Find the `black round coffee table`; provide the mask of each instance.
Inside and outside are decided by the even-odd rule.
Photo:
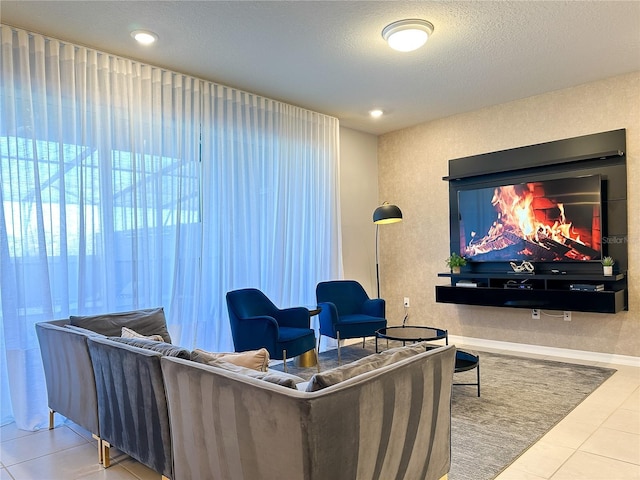
[[[448,346],[448,330],[440,329],[434,327],[420,326],[392,326],[377,330],[375,333],[375,338],[376,354],[378,351],[378,339],[383,338],[389,340],[393,340],[402,341],[404,346],[408,342],[432,341],[444,339]]]
[[[392,326],[380,329],[375,332],[375,340],[376,354],[378,351],[378,339],[383,338],[390,340],[402,341],[404,346],[406,342],[432,341],[444,339],[447,346],[448,344],[448,330],[425,326]],[[480,378],[479,355],[466,351],[457,349],[456,354],[454,373],[464,372],[476,368],[476,383],[455,383],[452,385],[465,386],[477,386],[477,396],[480,397]]]

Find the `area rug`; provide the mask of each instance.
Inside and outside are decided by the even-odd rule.
[[[562,419],[608,378],[614,373],[612,369],[480,352],[474,352],[480,354],[481,397],[477,397],[476,386],[454,386],[452,396],[452,464],[448,480],[490,480],[494,478]],[[374,340],[368,340],[363,348],[362,343],[341,348],[342,364],[347,363],[375,352]],[[320,363],[322,371],[337,366],[337,350],[331,350],[320,354]],[[316,371],[316,367],[304,368],[296,367],[293,362],[288,362],[288,372],[309,379]],[[476,370],[454,374],[454,383],[475,383]],[[398,342],[390,342],[389,346],[399,346]],[[386,340],[380,346],[386,348]]]

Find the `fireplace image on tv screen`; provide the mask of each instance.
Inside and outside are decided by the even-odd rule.
[[[458,191],[458,203],[460,246],[460,253],[471,261],[530,261],[541,262],[564,261],[590,261],[602,259],[601,182],[599,174],[582,177],[565,178]]]

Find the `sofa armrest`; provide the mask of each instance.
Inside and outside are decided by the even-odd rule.
[[[40,347],[46,383],[49,408],[84,428],[95,435],[99,434],[96,391],[94,372],[88,348],[86,335],[63,327],[66,321],[59,321],[37,323],[35,327]]]
[[[377,298],[375,299],[367,299],[363,304],[362,309],[362,313],[374,317],[385,318],[385,311],[386,303],[384,299]]]
[[[278,324],[274,317],[266,316],[253,316],[255,317],[241,318],[237,319],[238,328],[233,336],[235,349],[237,352],[251,350],[256,350],[260,348],[265,348],[271,352],[275,351],[278,337]]]
[[[277,321],[280,326],[295,328],[310,328],[310,321],[309,310],[304,307],[293,307],[291,308],[283,309],[278,312]]]
[[[87,341],[95,373],[101,438],[105,443],[129,455],[164,476],[173,479],[170,430],[166,398],[160,365],[161,353],[99,337],[92,337]],[[105,450],[105,466],[109,464],[108,450]]]
[[[331,302],[319,302],[318,307],[322,309],[319,313],[320,334],[323,335],[335,338],[336,332],[335,325],[339,320],[337,308],[335,304]]]

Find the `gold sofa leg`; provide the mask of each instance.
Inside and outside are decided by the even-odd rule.
[[[341,359],[340,340],[340,334],[338,330],[337,333],[337,339],[338,357],[338,364],[340,367],[341,363]]]
[[[283,350],[283,358],[284,372],[287,373],[287,361],[286,350]]]
[[[55,412],[53,410],[49,409],[49,430],[53,429],[54,427],[54,416]]]
[[[107,442],[101,439],[100,444],[102,447],[102,455],[103,461],[102,463],[104,468],[108,468],[110,465],[110,452],[109,454],[110,448],[110,444]]]
[[[448,480],[448,474],[446,474],[439,479],[441,480]]]
[[[92,434],[92,438],[97,441],[98,456],[98,460],[101,465],[103,462],[102,449],[102,445],[100,437],[95,434]]]

